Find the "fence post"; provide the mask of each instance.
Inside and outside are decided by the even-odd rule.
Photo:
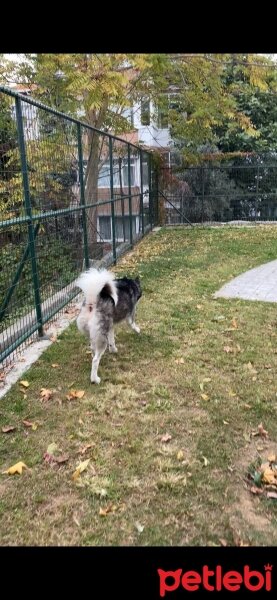
[[[153,199],[152,180],[152,157],[150,153],[148,156],[148,177],[149,197],[149,221],[151,229],[152,229],[153,225]]]
[[[44,336],[43,325],[43,321],[41,308],[40,289],[39,277],[37,268],[37,264],[35,244],[35,237],[32,216],[32,209],[30,195],[27,158],[26,153],[22,112],[21,99],[16,96],[15,102],[17,126],[22,175],[24,195],[24,203],[26,214],[29,217],[28,222],[28,236],[30,249],[31,265],[32,271],[36,314],[37,318],[38,332],[39,336]]]
[[[201,168],[202,176],[202,188],[201,205],[201,219],[203,225],[204,219],[204,198],[205,190],[204,173],[204,167]]]
[[[131,158],[130,145],[128,142],[128,184],[129,204],[129,215],[130,235],[130,244],[132,248],[133,246],[133,239],[132,220],[132,204],[131,185],[131,166],[130,162]]]
[[[89,257],[88,246],[87,227],[86,212],[85,203],[86,205],[85,198],[84,173],[83,168],[83,158],[82,139],[81,124],[77,122],[78,154],[79,177],[80,187],[80,203],[82,207],[83,231],[84,253],[85,264],[85,268],[88,269],[89,267]]]
[[[115,265],[116,263],[116,249],[115,228],[115,218],[114,199],[114,195],[113,174],[113,141],[112,137],[109,137],[109,149],[110,171],[110,185],[111,205],[112,227],[112,237],[113,259]]]
[[[257,220],[257,208],[258,202],[259,184],[259,164],[257,167],[257,171],[256,188],[255,205],[255,220]]]
[[[140,196],[140,205],[141,221],[142,235],[144,235],[144,226],[143,199],[143,167],[142,163],[143,153],[141,149],[140,150],[140,187],[141,191]]]

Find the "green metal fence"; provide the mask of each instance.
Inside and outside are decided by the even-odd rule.
[[[157,192],[150,183],[156,180],[152,155],[129,141],[98,130],[29,98],[0,86],[0,337],[0,363],[5,365],[13,353],[33,336],[44,336],[46,324],[58,314],[79,292],[75,285],[76,278],[85,267],[114,265],[119,255],[125,252],[153,227],[157,219]]]
[[[163,169],[164,220],[168,224],[180,224],[188,222],[199,223],[240,221],[277,221],[277,155],[272,153],[271,155],[252,155],[247,158],[234,160],[227,164],[217,165],[212,163],[193,167]]]

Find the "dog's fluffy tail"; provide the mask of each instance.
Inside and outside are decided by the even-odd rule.
[[[85,295],[86,303],[91,305],[96,304],[99,294],[104,290],[113,300],[116,306],[118,300],[118,296],[116,286],[114,280],[114,275],[105,269],[99,271],[94,268],[92,268],[87,271],[81,274],[77,280],[76,285],[81,288]]]

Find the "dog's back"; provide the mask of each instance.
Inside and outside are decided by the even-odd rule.
[[[83,333],[88,334],[91,340],[91,345],[95,353],[92,364],[91,381],[97,383],[101,382],[97,372],[100,359],[108,344],[110,352],[117,352],[114,339],[113,324],[126,319],[131,328],[139,334],[140,330],[134,320],[136,305],[142,294],[139,279],[129,279],[125,277],[120,279],[114,280],[114,275],[106,270],[98,271],[95,269],[92,269],[82,274],[76,282],[77,286],[83,290],[85,297],[77,322],[78,329]]]

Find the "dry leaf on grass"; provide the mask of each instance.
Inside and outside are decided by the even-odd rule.
[[[277,492],[267,492],[267,498],[276,499],[277,499]]]
[[[238,326],[237,322],[235,318],[233,318],[231,322],[232,327],[235,329],[239,328],[238,327]]]
[[[38,425],[38,424],[31,422],[27,420],[22,420],[23,424],[27,427],[31,427],[34,432],[37,429]]]
[[[138,533],[142,533],[144,530],[144,526],[139,523],[140,522],[135,522],[135,526],[138,532]]]
[[[79,479],[80,474],[86,469],[90,461],[90,459],[87,459],[79,464],[74,472],[72,476],[73,481],[75,481],[78,477]]]
[[[67,395],[66,396],[67,399],[70,400],[77,398],[81,399],[84,396],[85,392],[84,390],[70,390],[69,394]]]
[[[100,507],[99,514],[101,516],[107,516],[107,514],[116,512],[117,511],[122,508],[124,508],[124,504],[117,505],[111,504],[109,504],[106,508]]]
[[[182,460],[184,459],[184,453],[181,449],[179,452],[178,450],[177,456],[177,460],[181,461]]]
[[[58,368],[60,365],[58,363],[54,363],[50,366],[53,368]]]
[[[3,426],[2,428],[2,432],[5,433],[9,433],[17,429],[16,428],[15,426]]]
[[[209,396],[207,394],[203,393],[202,395],[201,393],[201,398],[206,401],[209,400]]]
[[[177,364],[185,364],[185,362],[183,358],[181,357],[180,359],[176,359],[175,362]]]
[[[2,473],[5,474],[13,475],[17,473],[22,475],[22,471],[25,467],[25,469],[29,469],[28,468],[24,462],[20,461],[19,462],[9,468]]]
[[[47,401],[51,398],[52,398],[53,393],[50,389],[42,388],[41,387],[40,394],[42,401]]]
[[[28,388],[30,384],[29,383],[29,382],[25,380],[22,380],[18,383],[21,385],[25,388]]]
[[[161,438],[161,441],[164,443],[168,443],[172,438],[173,437],[169,434],[168,433],[164,434]]]
[[[78,454],[81,454],[82,455],[86,453],[86,451],[96,445],[93,443],[89,443],[91,444],[87,444],[79,450],[78,449]]]

